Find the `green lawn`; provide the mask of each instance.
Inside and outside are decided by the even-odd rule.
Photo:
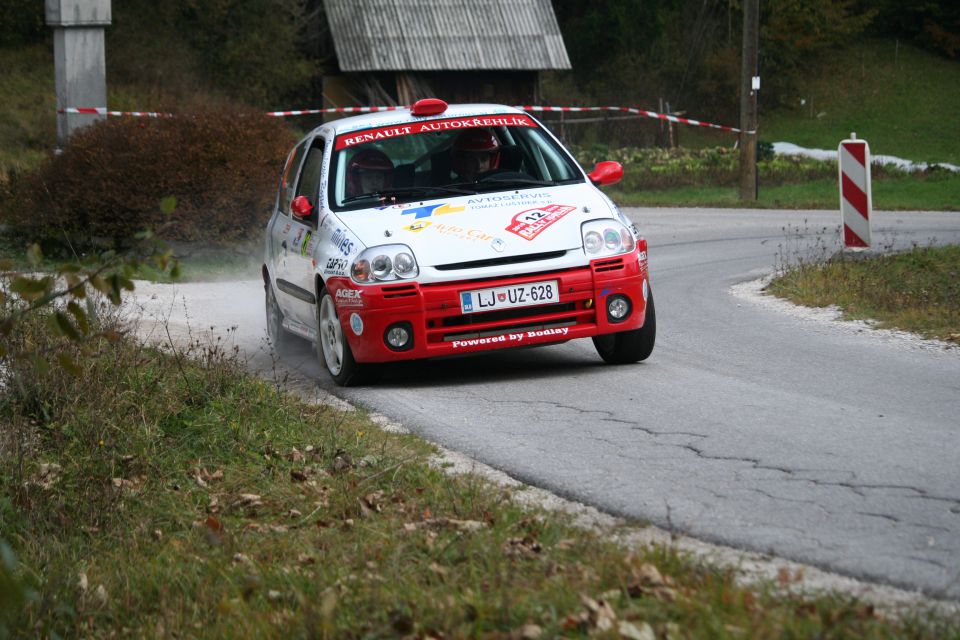
[[[916,161],[960,163],[960,65],[944,58],[895,41],[882,40],[859,44],[839,54],[822,70],[810,75],[791,109],[781,109],[760,115],[760,138],[769,141],[788,141],[805,147],[833,149],[852,132],[869,142],[872,154],[894,155]]]
[[[758,201],[747,203],[740,201],[738,188],[709,186],[681,188],[677,189],[624,192],[611,189],[607,192],[621,206],[705,207],[737,207],[748,206],[760,208],[839,209],[839,188],[836,180],[822,179],[799,183],[765,187],[761,176]],[[960,210],[960,175],[943,172],[924,177],[908,176],[877,180],[872,183],[874,210]]]

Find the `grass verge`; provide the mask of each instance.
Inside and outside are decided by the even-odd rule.
[[[557,637],[724,638],[729,637],[938,638],[960,633],[960,622],[916,613],[890,620],[865,604],[841,596],[803,597],[780,590],[797,576],[784,576],[781,584],[739,587],[734,571],[700,565],[664,546],[627,550],[590,531],[573,526],[568,516],[517,507],[509,492],[471,476],[448,476],[430,461],[434,448],[415,437],[380,431],[362,415],[296,401],[275,384],[247,377],[235,355],[206,344],[166,351],[104,341],[87,344],[80,375],[38,368],[32,360],[5,363],[0,413],[0,529],[20,564],[0,564],[0,588],[6,573],[26,596],[23,606],[0,611],[0,636],[4,622],[14,636],[311,637]],[[77,349],[70,343],[50,337],[42,317],[15,336],[41,353]]]
[[[955,343],[960,345],[960,246],[916,248],[908,252],[864,260],[836,260],[823,263],[800,264],[777,277],[767,288],[770,292],[799,304],[818,307],[837,305],[847,319],[874,319],[884,328],[896,328]]]

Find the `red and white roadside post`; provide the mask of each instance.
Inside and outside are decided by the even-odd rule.
[[[871,232],[872,202],[869,146],[865,140],[858,140],[855,133],[851,133],[850,139],[843,140],[838,147],[838,158],[840,193],[840,202],[843,226],[845,249],[868,249],[871,245]]]

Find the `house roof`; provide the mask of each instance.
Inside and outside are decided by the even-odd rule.
[[[340,70],[346,72],[365,71],[521,70],[570,69],[570,63],[550,0],[323,0]]]

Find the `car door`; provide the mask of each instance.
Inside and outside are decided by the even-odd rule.
[[[320,192],[320,186],[324,165],[324,139],[317,135],[305,145],[306,152],[299,173],[291,202],[291,229],[287,232],[283,274],[284,284],[281,289],[288,299],[289,317],[315,331],[316,315],[316,299],[314,251],[318,242],[317,231],[319,218],[323,209]],[[305,197],[311,206],[310,214],[300,218],[293,201]]]
[[[290,297],[282,288],[286,278],[289,242],[288,238],[293,227],[291,211],[291,203],[295,194],[296,179],[308,144],[304,141],[295,147],[288,156],[281,178],[275,212],[271,220],[271,225],[268,231],[268,254],[269,270],[271,275],[278,304],[287,318],[292,312]]]

